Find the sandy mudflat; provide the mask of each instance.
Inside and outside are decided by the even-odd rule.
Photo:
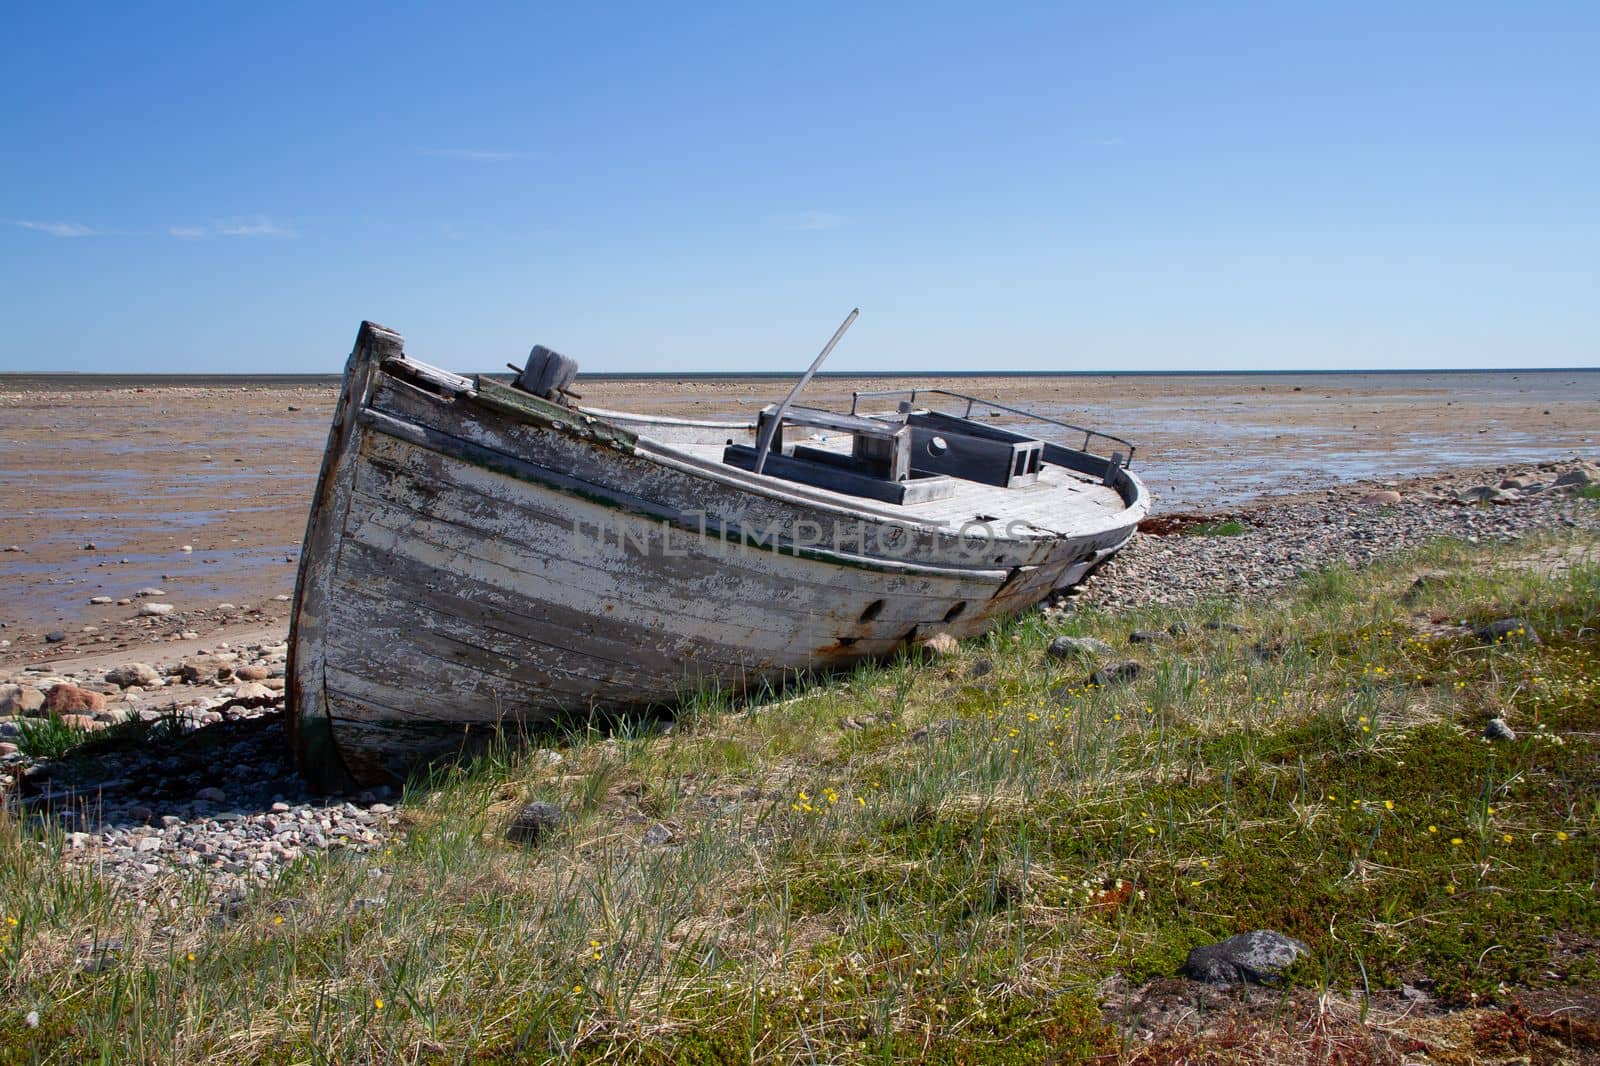
[[[171,628],[158,618],[134,621],[138,590],[158,586],[202,640],[241,627],[282,626],[292,588],[298,548],[335,395],[333,386],[302,383],[229,387],[73,387],[0,377],[0,546],[22,549],[0,553],[0,640],[0,665],[137,645]],[[805,402],[848,406],[851,389],[946,388],[983,395],[1125,436],[1139,446],[1134,465],[1154,491],[1158,508],[1210,509],[1268,493],[1316,489],[1335,481],[1386,480],[1449,469],[1572,457],[1600,458],[1600,370],[1484,374],[886,379],[822,379]],[[685,379],[668,380],[580,379],[585,404],[694,417],[746,414],[784,391],[773,379]],[[61,645],[45,645],[43,636],[54,629],[68,636]],[[132,603],[91,606],[98,595]]]

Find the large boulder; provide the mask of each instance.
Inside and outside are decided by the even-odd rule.
[[[91,714],[104,710],[107,701],[103,695],[70,683],[63,682],[55,685],[46,693],[44,709],[50,715],[61,716]]]
[[[165,682],[159,673],[150,664],[133,662],[116,666],[105,674],[105,681],[121,688],[136,687],[143,689],[161,687]]]
[[[193,684],[204,684],[229,680],[233,677],[234,661],[231,657],[211,654],[204,654],[190,657],[184,660],[179,669],[179,676],[184,680]]]
[[[23,715],[32,715],[40,712],[45,702],[45,694],[31,685],[7,684],[0,686],[0,716]]]
[[[1310,950],[1304,942],[1269,930],[1258,930],[1235,935],[1215,944],[1200,946],[1190,951],[1182,969],[1183,976],[1205,983],[1223,985],[1246,983],[1264,984],[1278,980],[1291,965]]]
[[[1553,482],[1554,487],[1570,491],[1600,483],[1600,467],[1587,462],[1582,462],[1558,475]]]

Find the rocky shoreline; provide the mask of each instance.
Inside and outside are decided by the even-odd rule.
[[[1513,539],[1542,530],[1600,527],[1600,506],[1574,496],[1577,491],[1600,482],[1600,466],[1576,459],[1569,462],[1495,468],[1398,482],[1339,486],[1320,495],[1268,499],[1226,515],[1158,516],[1147,524],[1172,533],[1185,533],[1203,521],[1216,525],[1232,520],[1242,529],[1233,535],[1140,535],[1090,577],[1045,609],[1058,612],[1083,608],[1124,609],[1154,604],[1175,604],[1207,598],[1261,595],[1288,584],[1308,572],[1340,564],[1354,566],[1446,536],[1474,542],[1488,538]]]
[[[292,768],[282,708],[286,647],[281,638],[197,646],[183,618],[159,612],[140,616],[178,643],[147,645],[152,654],[181,646],[182,656],[151,661],[91,656],[47,666],[16,666],[0,676],[0,802],[59,831],[64,861],[93,868],[125,890],[157,898],[200,876],[209,895],[225,905],[309,855],[333,851],[374,852],[401,831],[388,789],[337,797],[311,796]],[[1560,528],[1600,529],[1600,504],[1575,493],[1600,481],[1600,467],[1577,460],[1379,485],[1340,486],[1319,496],[1270,499],[1223,516],[1158,516],[1153,526],[1083,584],[1043,609],[1058,615],[1085,608],[1116,609],[1269,593],[1307,572],[1340,563],[1356,566],[1434,538],[1509,539]],[[89,739],[54,757],[29,753],[52,722],[86,732]],[[1237,522],[1233,535],[1174,535],[1202,520]],[[159,603],[159,590],[141,601]]]

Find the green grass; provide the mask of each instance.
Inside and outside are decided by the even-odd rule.
[[[1245,533],[1248,528],[1245,524],[1235,519],[1228,519],[1220,522],[1208,522],[1197,524],[1187,531],[1188,535],[1201,536],[1235,536]]]
[[[1137,983],[1172,974],[1190,947],[1251,928],[1275,928],[1311,944],[1293,987],[1330,995],[1428,981],[1446,1004],[1503,1001],[1527,989],[1593,991],[1599,982],[1600,576],[1593,545],[1554,539],[1513,548],[1444,543],[1364,571],[1326,570],[1274,601],[1016,620],[931,666],[900,660],[742,704],[722,693],[697,693],[670,733],[651,726],[567,736],[558,761],[501,749],[407,789],[404,839],[382,854],[309,858],[218,923],[199,885],[173,878],[146,904],[61,858],[61,836],[0,815],[0,1064],[41,1061],[286,1062],[1036,1062],[1128,1055],[1125,1037],[1099,1009],[1096,989],[1112,975]],[[1087,687],[1088,665],[1050,662],[1043,649],[1066,630],[1121,644],[1131,628],[1162,629],[1183,620],[1185,636],[1139,650],[1147,671],[1128,687]],[[534,797],[563,804],[574,820],[534,852],[503,842],[511,812]],[[1467,630],[1507,614],[1527,618],[1544,643],[1483,646]],[[121,937],[116,964],[88,974],[78,963],[84,943]],[[1506,717],[1519,739],[1491,746],[1478,735],[1489,716]],[[671,845],[643,846],[642,833],[658,821],[673,828]],[[1244,633],[1203,627],[1212,618],[1239,623]],[[1419,569],[1448,575],[1412,590]]]
[[[1592,485],[1581,486],[1574,494],[1579,498],[1587,500],[1600,500],[1600,485]]]
[[[22,753],[37,758],[59,758],[80,745],[90,735],[87,731],[75,728],[65,723],[58,717],[22,719],[18,724],[18,732],[14,741]]]

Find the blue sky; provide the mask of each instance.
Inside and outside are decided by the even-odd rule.
[[[362,317],[400,329],[415,355],[459,369],[493,369],[542,341],[595,370],[802,369],[852,305],[863,309],[829,369],[1193,369],[1597,366],[1600,350],[1600,4],[943,5],[385,5],[12,5],[0,58],[0,370],[337,371]]]

